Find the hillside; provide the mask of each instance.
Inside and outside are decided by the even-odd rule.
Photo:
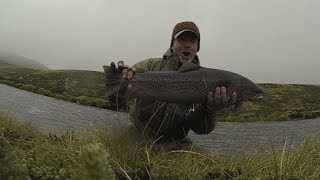
[[[15,87],[36,93],[76,103],[103,108],[107,108],[108,104],[104,97],[105,87],[105,78],[104,73],[92,71],[72,70],[49,70],[47,71],[24,68],[19,66],[0,63],[0,83],[6,84]],[[266,92],[265,98],[254,102],[244,102],[241,111],[237,112],[233,112],[228,109],[224,110],[224,113],[219,113],[220,121],[237,121],[241,122],[256,121],[281,121],[299,119],[307,119],[320,117],[320,86],[310,85],[278,84],[259,84]]]
[[[0,52],[0,63],[5,63],[14,65],[23,67],[32,69],[45,70],[49,70],[49,68],[40,63],[35,60],[25,57],[15,54],[4,52]]]
[[[11,86],[32,92],[56,98],[76,103],[93,106],[104,108],[106,107],[106,103],[104,99],[104,95],[105,87],[104,83],[105,81],[104,74],[101,72],[90,71],[74,70],[39,70],[24,68],[19,66],[0,63],[0,83],[6,84]]]

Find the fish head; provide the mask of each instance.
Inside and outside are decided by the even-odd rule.
[[[242,85],[241,94],[241,99],[244,100],[253,100],[262,99],[264,94],[265,94],[262,88],[258,85],[252,82],[248,83]]]

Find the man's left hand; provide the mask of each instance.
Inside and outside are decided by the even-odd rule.
[[[207,98],[207,108],[210,110],[219,110],[225,107],[227,107],[236,104],[237,100],[237,95],[234,91],[231,96],[231,97],[227,95],[227,91],[225,87],[223,85],[222,87],[218,87],[214,90],[214,94],[213,92],[209,92]]]

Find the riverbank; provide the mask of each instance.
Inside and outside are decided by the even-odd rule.
[[[114,177],[118,179],[210,179],[218,178],[223,179],[237,178],[244,179],[260,178],[265,179],[316,179],[320,177],[320,143],[319,139],[311,138],[307,141],[299,148],[293,151],[289,151],[285,147],[280,151],[275,150],[268,154],[253,154],[245,156],[223,156],[215,154],[203,154],[196,145],[190,144],[179,146],[157,145],[152,142],[148,142],[132,129],[125,128],[113,135],[104,130],[100,130],[79,134],[65,132],[59,135],[50,133],[42,133],[37,129],[25,123],[17,122],[9,117],[0,114],[0,175],[2,178],[11,177],[19,177],[23,179],[82,179],[106,179]]]
[[[106,108],[108,104],[104,97],[105,87],[105,76],[103,72],[72,70],[46,70],[48,71],[28,69],[22,67],[0,63],[0,83],[6,84],[17,88],[71,102],[101,108]],[[303,119],[312,119],[320,117],[320,85],[314,85],[280,84],[259,84],[266,92],[265,98],[258,101],[244,102],[240,112],[233,112],[227,109],[219,113],[219,121],[232,122],[249,122],[262,121],[266,122],[275,121],[283,121]]]
[[[29,92],[15,88],[6,85],[0,84],[0,110],[6,113],[20,121],[29,122],[34,126],[40,128],[44,132],[54,132],[59,133],[63,129],[74,132],[86,132],[93,129],[102,128],[117,132],[119,128],[130,125],[130,116],[126,113],[77,104]],[[320,118],[294,121],[252,122],[217,122],[214,131],[207,135],[197,135],[190,130],[188,137],[203,149],[209,152],[214,152],[218,154],[249,154],[257,152],[264,153],[270,151],[269,146],[273,146],[276,150],[282,149],[285,141],[290,141],[290,149],[296,149],[310,136],[320,132]]]

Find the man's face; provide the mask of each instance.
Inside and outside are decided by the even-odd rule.
[[[176,38],[173,40],[172,51],[179,56],[181,64],[182,63],[191,62],[197,54],[198,44],[199,39],[198,38],[193,32],[188,32],[188,31],[181,34]]]

